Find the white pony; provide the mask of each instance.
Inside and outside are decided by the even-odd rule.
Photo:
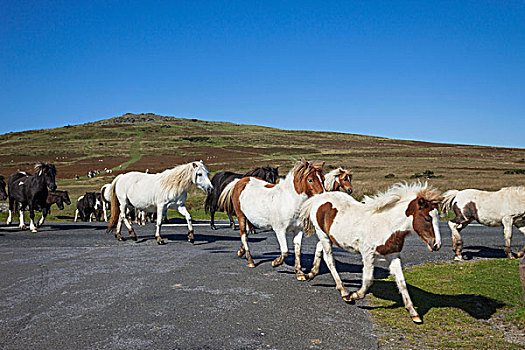
[[[511,248],[512,226],[514,225],[525,235],[525,186],[519,186],[517,187],[506,187],[494,192],[484,191],[473,189],[468,189],[460,191],[456,190],[450,190],[444,193],[444,199],[442,205],[442,210],[447,213],[453,210],[456,217],[448,222],[452,235],[453,249],[456,254],[454,260],[462,260],[462,253],[463,242],[459,232],[474,220],[486,226],[503,226],[504,230],[505,246],[504,250],[509,258],[514,258]],[[525,252],[525,245],[522,250],[518,253],[518,257],[523,256]]]
[[[120,230],[123,221],[128,229],[131,239],[136,240],[136,235],[125,215],[125,210],[128,203],[137,209],[157,213],[156,231],[155,235],[158,244],[165,244],[160,235],[163,215],[169,205],[173,204],[186,219],[188,226],[188,240],[193,244],[194,238],[191,217],[184,204],[187,196],[187,191],[192,184],[206,192],[212,191],[213,187],[208,177],[209,171],[201,160],[191,163],[180,165],[156,174],[149,174],[141,172],[131,172],[119,175],[114,180],[111,187],[111,220],[106,231],[110,232],[116,224],[116,240],[123,240]]]
[[[374,263],[377,257],[384,256],[389,262],[390,272],[394,276],[406,308],[415,323],[422,322],[413,305],[408,292],[401,265],[400,256],[406,235],[416,233],[427,245],[430,251],[438,250],[442,244],[438,225],[439,219],[437,207],[441,199],[438,194],[429,189],[427,184],[415,183],[410,185],[404,184],[396,184],[387,191],[371,198],[365,197],[364,204],[341,192],[329,192],[314,196],[306,201],[302,207],[300,215],[306,236],[317,234],[318,238],[312,270],[307,276],[310,281],[318,274],[322,255],[336,283],[336,287],[345,301],[350,302],[364,298],[366,292],[373,282]],[[335,267],[332,251],[332,242],[342,249],[361,254],[363,263],[362,285],[359,290],[351,294],[345,289]]]
[[[305,279],[300,264],[299,247],[303,234],[299,217],[299,209],[306,199],[315,194],[324,192],[322,168],[325,162],[313,162],[301,161],[287,175],[284,180],[275,185],[254,177],[247,177],[235,180],[226,186],[219,198],[218,205],[228,212],[235,210],[238,220],[242,245],[238,252],[239,258],[245,254],[249,267],[255,267],[249,250],[247,238],[247,226],[248,222],[260,228],[275,230],[282,254],[271,263],[273,267],[280,266],[288,255],[288,249],[286,239],[286,233],[291,232],[295,233],[294,242],[296,257],[294,268],[298,279]]]

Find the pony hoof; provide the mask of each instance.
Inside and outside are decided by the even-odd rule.
[[[343,301],[344,301],[349,304],[355,304],[355,300],[350,296],[352,295],[342,296]]]
[[[423,323],[423,322],[419,315],[415,316],[413,316],[411,317],[413,322],[417,324],[419,324]]]
[[[299,274],[296,276],[297,280],[302,281],[306,281],[306,278],[304,274]]]
[[[37,233],[38,232],[36,228],[29,230],[33,233]]]
[[[462,261],[464,260],[462,256],[460,255],[456,255],[453,260],[456,261]]]
[[[20,227],[19,225],[19,229],[24,230],[27,228],[25,225],[21,225]]]
[[[188,238],[188,242],[192,243],[193,245],[194,243],[194,238]]]
[[[255,268],[255,264],[252,262],[248,263],[247,266],[251,268]]]
[[[160,240],[156,242],[158,243],[156,244],[161,245],[165,245],[166,243],[162,240]]]
[[[121,237],[117,237],[117,241],[125,241],[125,238]]]
[[[237,255],[238,253],[238,257],[240,257],[244,256],[245,252],[244,250],[238,250]]]
[[[517,258],[522,258],[525,254],[525,252],[521,251],[517,254]]]
[[[136,242],[137,240],[137,236],[134,236],[130,237],[130,239]]]

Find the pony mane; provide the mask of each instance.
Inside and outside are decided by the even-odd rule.
[[[41,171],[45,172],[47,170],[52,171],[50,172],[54,175],[52,176],[56,176],[56,168],[54,164],[48,163],[41,163],[43,162],[35,164],[34,168],[35,174],[37,174]]]
[[[289,174],[292,173],[294,177],[299,174],[302,178],[303,177],[310,175],[312,172],[321,171],[321,173],[324,165],[324,161],[313,161],[309,162],[305,160],[301,161],[297,162],[293,169],[291,170]]]
[[[327,191],[329,191],[333,189],[336,178],[340,175],[348,171],[340,167],[336,169],[335,169],[324,175],[325,177],[324,181],[324,185]]]
[[[196,170],[203,167],[207,172],[207,169],[202,161],[193,162],[177,166],[171,169],[167,169],[159,174],[161,184],[163,192],[172,193],[180,193],[186,190],[190,187],[193,182],[195,184]]]
[[[441,202],[442,198],[438,192],[429,186],[427,182],[422,183],[420,181],[409,184],[405,182],[395,184],[384,192],[380,192],[371,197],[365,196],[363,200],[364,204],[368,206],[372,211],[379,212],[386,208],[404,200],[413,199],[416,197],[420,197],[432,203],[437,204]]]

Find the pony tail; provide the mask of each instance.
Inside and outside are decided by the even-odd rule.
[[[235,213],[234,212],[233,203],[232,198],[233,190],[239,179],[235,179],[235,180],[228,184],[224,189],[220,195],[218,202],[218,207],[220,208],[224,208],[225,212],[231,214]]]
[[[440,206],[441,210],[444,214],[448,214],[452,209],[452,208],[455,198],[459,192],[458,190],[449,190],[443,194],[443,199]]]
[[[306,237],[312,236],[312,235],[316,233],[316,230],[311,220],[310,215],[311,210],[315,199],[316,198],[312,197],[308,199],[307,199],[301,207],[300,210],[300,214],[299,216],[302,223],[303,229],[303,231]]]
[[[110,188],[109,193],[111,197],[111,216],[106,233],[110,233],[117,224],[120,214],[120,204],[115,190],[117,179],[115,179]]]

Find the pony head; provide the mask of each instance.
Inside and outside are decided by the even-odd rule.
[[[313,162],[309,162],[304,160],[299,163],[294,167],[293,172],[293,183],[295,191],[299,194],[305,194],[309,197],[320,193],[325,192],[324,185],[324,177],[322,172],[324,164],[324,162],[315,161]]]
[[[348,170],[341,168],[337,168],[326,175],[325,180],[325,187],[327,191],[336,191],[341,190],[349,194],[353,193],[353,188],[351,183],[353,174],[352,175],[352,170]]]
[[[54,165],[53,164],[45,163],[39,163],[34,166],[35,174],[35,175],[39,177],[43,177],[46,185],[51,191],[55,191],[57,187],[55,181],[56,173],[56,169]]]
[[[6,184],[3,176],[1,174],[0,176],[0,200],[4,200],[7,199],[6,186]]]
[[[213,189],[213,185],[209,179],[209,172],[202,160],[198,161],[192,162],[193,175],[192,179],[194,184],[199,188],[209,194]]]
[[[428,188],[425,183],[425,187],[418,192],[416,198],[411,200],[404,214],[408,217],[412,217],[412,229],[427,245],[428,249],[431,251],[436,251],[440,249],[441,245],[441,238],[439,228],[439,222],[438,207],[442,200],[442,197]]]
[[[62,191],[60,192],[61,196],[61,197],[64,203],[66,203],[68,205],[72,204],[71,203],[71,201],[69,197],[68,191]]]

